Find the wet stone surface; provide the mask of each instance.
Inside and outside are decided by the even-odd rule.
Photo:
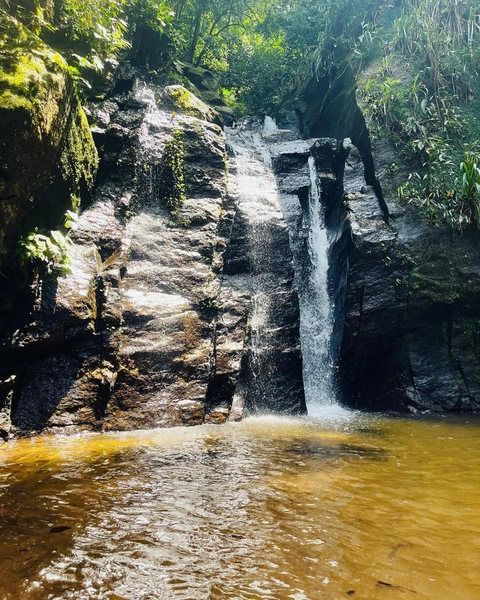
[[[183,99],[179,86],[164,91],[139,81],[129,90],[88,109],[102,160],[95,198],[82,213],[73,238],[71,274],[49,280],[38,280],[22,293],[19,309],[0,339],[0,394],[2,435],[23,435],[46,429],[61,432],[89,429],[127,429],[227,421],[233,402],[232,420],[242,417],[244,407],[296,412],[304,410],[298,335],[298,309],[292,284],[293,277],[286,225],[277,201],[267,187],[275,185],[267,167],[258,160],[249,176],[233,160],[227,185],[226,139],[213,110],[197,99],[187,110],[173,100]],[[272,388],[268,395],[255,394],[251,385],[253,285],[255,278],[265,279],[275,319],[268,325],[266,364],[278,362],[277,374],[270,373]],[[182,145],[181,168],[185,183],[184,201],[173,213],[165,204],[162,178],[165,149],[177,135]],[[242,189],[241,176],[252,182],[251,193]],[[246,238],[257,240],[255,248],[245,247]],[[260,230],[253,221],[261,214]],[[262,251],[262,260],[253,257]]]

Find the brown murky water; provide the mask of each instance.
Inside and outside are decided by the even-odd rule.
[[[391,599],[479,600],[480,596],[480,420],[472,418],[394,419],[350,415],[331,420],[259,418],[232,425],[62,438],[39,438],[0,446],[1,503],[0,598],[5,599],[282,599],[304,600],[353,598],[366,600]]]

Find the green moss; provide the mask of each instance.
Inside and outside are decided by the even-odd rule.
[[[160,167],[160,195],[161,197],[172,214],[176,214],[185,200],[184,152],[183,135],[183,131],[177,130],[166,144]]]
[[[35,105],[41,104],[47,100],[49,90],[62,84],[67,65],[61,55],[54,51],[14,19],[10,17],[4,19],[0,25],[0,106],[4,109],[15,109],[19,107],[30,109],[34,109]]]
[[[65,211],[78,208],[81,199],[93,186],[98,160],[97,153],[84,112],[80,106],[66,62],[55,52],[10,17],[0,25],[0,187],[6,200],[0,204],[0,264],[4,261],[22,236],[37,227],[41,230],[55,230]]]
[[[174,112],[178,112],[220,125],[221,123],[221,118],[217,112],[181,85],[174,85],[166,88],[164,92],[165,96],[173,106]]]
[[[71,205],[73,209],[78,210],[80,203],[80,193],[82,184],[88,191],[93,187],[96,170],[98,162],[98,156],[95,146],[91,137],[86,116],[83,110],[79,107],[72,116],[71,123],[68,129],[68,135],[67,142],[62,151],[60,161],[63,179],[72,187],[71,200]]]
[[[185,88],[181,86],[176,89],[172,91],[171,96],[175,102],[178,107],[184,112],[189,113],[187,112],[193,108],[193,98],[196,98]]]

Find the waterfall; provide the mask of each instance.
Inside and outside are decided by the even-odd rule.
[[[252,274],[252,310],[250,319],[251,375],[258,396],[265,396],[273,366],[268,355],[268,338],[271,333],[271,313],[275,306],[270,294],[268,274],[270,270],[269,263],[281,252],[269,235],[268,221],[272,218],[271,210],[279,201],[288,227],[295,274],[294,284],[297,291],[300,314],[300,338],[303,361],[303,385],[309,414],[314,415],[320,410],[325,415],[325,406],[336,406],[334,375],[335,368],[331,345],[334,326],[334,312],[329,291],[328,271],[329,267],[329,238],[326,227],[319,180],[313,153],[315,140],[298,140],[290,130],[279,130],[272,118],[266,118],[264,125],[254,120],[235,129],[230,136],[230,142],[236,151],[242,200],[241,209],[249,224],[248,235]],[[276,171],[277,179],[273,178],[272,168]]]
[[[246,407],[251,411],[284,412],[298,413],[305,410],[301,368],[301,355],[296,322],[298,317],[291,265],[292,258],[289,243],[289,234],[279,202],[278,186],[269,162],[268,148],[262,141],[262,124],[254,119],[246,125],[241,122],[238,127],[227,131],[227,139],[233,155],[230,160],[230,174],[229,179],[230,193],[236,200],[236,212],[232,231],[231,246],[235,248],[235,258],[227,254],[226,275],[223,279],[223,287],[241,291],[249,301],[249,313],[247,327],[247,359],[244,363],[243,377]]]
[[[278,130],[276,123],[276,121],[271,117],[267,115],[264,120],[264,133],[266,133],[273,132]]]
[[[308,161],[310,180],[308,208],[303,214],[302,231],[306,232],[306,251],[304,258],[303,273],[297,274],[296,281],[300,306],[300,334],[303,358],[303,370],[305,394],[309,413],[313,415],[318,407],[335,403],[335,395],[333,379],[334,370],[330,346],[333,329],[333,309],[328,287],[328,257],[329,243],[314,156],[309,156]]]

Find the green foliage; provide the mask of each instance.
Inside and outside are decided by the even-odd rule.
[[[160,166],[160,180],[159,193],[161,198],[165,203],[170,212],[174,215],[178,212],[185,199],[184,153],[183,132],[177,129],[174,133],[172,138],[166,142],[164,153]]]
[[[474,0],[423,0],[419,2],[407,2],[401,15],[394,23],[389,42],[390,50],[399,50],[402,54],[422,67],[425,83],[440,111],[444,108],[442,93],[449,87],[452,96],[461,101],[467,101],[472,91],[471,86],[476,76],[475,64],[478,59],[478,39],[480,32],[478,5]]]
[[[284,40],[279,37],[275,39],[266,39],[261,36],[250,37],[246,36],[230,46],[228,54],[228,69],[220,76],[225,86],[233,93],[239,109],[243,104],[250,113],[273,113],[280,105],[283,97],[294,84],[298,73],[292,69],[291,58],[284,46]]]
[[[58,230],[53,230],[47,235],[39,234],[37,227],[19,240],[17,254],[18,261],[23,268],[29,266],[39,271],[44,269],[50,274],[54,269],[62,273],[66,273],[70,272],[69,265],[71,261],[70,256],[70,251],[71,241],[68,233],[64,234]],[[78,217],[77,214],[67,210],[64,219],[63,227],[68,230],[76,230]]]
[[[191,109],[191,104],[194,97],[187,89],[182,86],[171,92],[171,96],[174,101],[176,106],[183,112],[188,114]]]
[[[102,60],[115,55],[119,50],[124,48],[128,45],[124,37],[127,25],[122,18],[125,5],[128,0],[61,0],[60,5],[60,15],[55,25],[65,31],[73,42],[79,41],[84,45],[89,47],[88,55],[83,60],[90,60],[89,67],[99,70],[103,68]]]
[[[462,174],[462,190],[463,200],[466,205],[470,215],[470,220],[480,229],[480,166],[479,157],[470,152],[466,152],[460,167]]]
[[[477,199],[480,195],[480,168],[477,162],[476,156],[472,152],[467,152],[460,166],[462,173],[462,188],[463,196],[468,199]]]
[[[238,93],[233,89],[222,88],[222,98],[225,104],[230,107],[233,111],[234,118],[238,118],[246,114],[247,110],[246,104],[238,100]]]
[[[446,223],[457,228],[480,223],[476,210],[476,204],[469,201],[464,182],[468,179],[464,166],[471,177],[473,172],[463,158],[461,178],[457,166],[461,162],[465,145],[478,140],[478,129],[474,110],[468,107],[477,89],[479,92],[477,67],[479,58],[480,20],[478,4],[471,0],[406,0],[393,20],[379,24],[372,33],[377,56],[370,69],[371,76],[359,84],[359,98],[374,136],[390,137],[412,171],[408,180],[398,190],[399,198],[413,205],[434,224]],[[380,67],[378,56],[383,57]]]
[[[446,224],[454,228],[461,229],[468,225],[473,225],[480,229],[480,155],[469,151],[465,151],[463,160],[460,164],[460,177],[454,177],[455,168],[442,155],[442,140],[438,140],[438,145],[433,152],[437,158],[423,175],[417,171],[411,174],[408,181],[399,188],[398,197],[401,202],[406,202],[416,207],[423,216],[435,225]]]
[[[156,70],[166,70],[174,58],[204,66],[216,74],[224,90],[224,97],[237,115],[246,112],[274,112],[291,89],[313,70],[320,76],[334,76],[340,64],[347,60],[355,70],[364,65],[372,56],[383,55],[382,70],[372,79],[363,92],[374,126],[395,136],[415,153],[415,140],[424,141],[431,137],[461,137],[464,127],[456,107],[470,101],[476,78],[479,58],[478,42],[480,26],[476,0],[405,0],[393,3],[382,0],[264,0],[92,0],[58,0],[52,14],[41,8],[41,1],[31,0],[35,8],[24,22],[29,22],[32,31],[40,29],[47,35],[49,44],[56,44],[69,63],[73,76],[82,87],[87,87],[100,73],[104,75],[113,70],[122,54],[129,52],[131,57]],[[407,63],[415,76],[411,82],[394,73],[391,64],[396,58]]]
[[[378,24],[383,14],[391,9],[391,3],[375,0],[326,0],[321,7],[317,48],[315,52],[315,70],[319,76],[335,74],[337,68],[347,59],[354,63],[360,64],[364,58],[369,55],[374,47],[380,42]]]

